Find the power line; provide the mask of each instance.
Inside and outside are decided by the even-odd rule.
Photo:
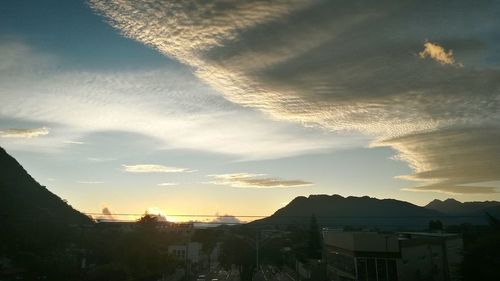
[[[257,218],[262,217],[268,217],[268,215],[222,215],[194,214],[165,214],[165,216],[186,217],[253,217]],[[107,214],[99,213],[83,212],[83,214],[90,215],[112,216],[143,216],[147,213],[136,214],[138,213],[117,213]],[[161,214],[149,213],[147,214],[154,215],[163,215]]]
[[[320,216],[316,215],[316,218],[330,218],[347,219],[360,218],[371,219],[378,218],[397,219],[420,218],[424,219],[433,218],[484,218],[484,216],[476,215],[426,215],[404,216],[370,216],[336,215]],[[172,217],[198,217],[221,218],[225,217],[258,218],[264,218],[268,217],[277,218],[310,218],[310,215],[236,215],[198,214],[162,214],[148,213],[151,215],[165,216]],[[88,215],[113,216],[143,216],[147,213],[113,213],[109,214],[86,212],[82,213]]]

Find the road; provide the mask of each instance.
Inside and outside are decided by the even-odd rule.
[[[216,270],[212,272],[207,274],[203,274],[204,278],[201,278],[201,276],[197,276],[200,278],[194,280],[213,281],[211,280],[224,281],[240,281],[239,274],[239,272],[235,269],[233,269],[228,271],[222,270]]]
[[[254,276],[253,281],[297,281],[295,278],[286,272],[279,269],[277,267],[265,265],[266,266],[261,266],[260,270]],[[234,269],[229,271],[221,270],[216,270],[210,273],[203,274],[204,278],[199,278],[194,280],[205,281],[210,281],[214,280],[221,281],[240,281],[239,274],[238,270]]]
[[[271,266],[262,266],[259,271],[259,272],[255,274],[254,279],[254,281],[295,281],[297,280],[284,271],[282,271],[275,267]]]

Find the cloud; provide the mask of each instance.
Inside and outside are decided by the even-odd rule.
[[[449,169],[452,183],[447,189],[454,189],[458,193],[466,191],[460,185],[483,180],[469,172],[462,176],[456,171],[470,169],[474,171],[489,170],[488,165],[498,167],[499,158],[487,163],[461,161],[454,163],[448,162],[439,145],[424,138],[416,138],[420,144],[408,140],[419,135],[446,139],[446,132],[455,131],[466,135],[472,133],[469,128],[500,132],[500,83],[498,31],[500,27],[495,11],[500,8],[500,3],[492,2],[482,5],[462,1],[439,5],[415,0],[410,2],[391,1],[380,5],[370,1],[308,1],[306,5],[293,1],[272,1],[269,9],[264,8],[268,3],[253,1],[225,5],[220,1],[200,3],[170,1],[92,0],[90,4],[124,35],[156,49],[160,52],[191,67],[195,74],[231,102],[258,110],[276,119],[322,128],[332,133],[332,138],[351,133],[366,135],[374,145],[384,145],[394,147],[399,154],[415,171],[415,179],[423,181],[444,182],[440,174]],[[461,145],[458,138],[456,145],[469,152],[483,145],[482,139],[473,137]],[[439,64],[458,65],[451,51],[442,47],[452,48],[467,67],[443,67]],[[430,58],[440,63],[428,63],[419,56]],[[422,42],[427,38],[433,38],[434,42],[426,42],[422,52]]]
[[[68,144],[74,144],[81,145],[85,144],[85,142],[77,141],[65,140],[67,141],[63,141],[63,143]]]
[[[173,182],[162,182],[164,183],[159,183],[158,186],[175,186],[179,185],[179,183]]]
[[[230,174],[210,175],[214,180],[210,182],[211,184],[222,185],[227,185],[235,187],[246,188],[279,188],[300,187],[313,185],[313,183],[311,182],[300,180],[286,180],[278,178],[270,178],[262,177],[266,175],[264,174],[235,173]]]
[[[2,145],[18,150],[62,151],[69,145],[68,140],[85,140],[86,136],[102,132],[116,131],[136,134],[157,141],[156,149],[187,149],[227,155],[238,160],[278,158],[354,146],[360,140],[347,135],[332,138],[318,129],[306,128],[294,123],[272,120],[260,112],[233,104],[192,74],[190,69],[177,64],[151,69],[100,71],[78,71],[59,65],[57,59],[38,64],[36,71],[23,69],[23,65],[46,55],[24,46],[18,50],[27,50],[22,55],[7,57],[0,51],[0,60],[9,61],[10,70],[0,71],[0,120],[25,126],[32,124],[50,124],[51,134],[34,142],[22,142],[1,138]],[[27,45],[22,43],[14,44],[5,44],[1,42],[0,49],[7,49]]]
[[[223,215],[219,215],[217,212],[216,216],[218,216],[209,222],[211,223],[230,224],[240,224],[244,222],[232,215],[225,214]]]
[[[79,181],[76,183],[83,184],[102,184],[106,182],[102,181]]]
[[[14,128],[0,131],[0,136],[3,138],[36,138],[42,136],[48,135],[49,133],[49,128],[43,127],[42,128],[22,129],[18,129]]]
[[[424,43],[424,51],[423,49],[420,53],[419,51],[419,56],[424,59],[424,58],[429,57],[443,65],[455,65],[455,60],[453,57],[453,51],[451,50],[450,49],[447,53],[444,48],[436,43],[429,42],[425,42],[427,43]]]
[[[110,210],[108,209],[110,208],[104,207],[102,210],[102,214],[105,215],[110,216],[112,215]]]
[[[188,169],[184,168],[172,167],[154,164],[139,164],[137,165],[122,165],[122,168],[123,166],[125,172],[134,173],[178,173],[190,171]]]
[[[102,215],[98,215],[94,216],[94,219],[99,220],[107,221],[111,221],[116,220],[116,218],[112,213],[109,207],[104,206],[101,211]]]
[[[414,187],[406,188],[402,189],[406,191],[423,192],[435,192],[449,194],[495,194],[500,192],[494,187],[478,186],[467,186],[453,185],[439,184],[437,185],[416,186]]]
[[[89,161],[96,162],[105,162],[117,160],[115,158],[107,157],[87,157],[88,162]]]
[[[500,130],[494,126],[488,127],[466,127],[419,133],[390,139],[383,141],[378,145],[390,145],[399,151],[397,158],[406,162],[413,168],[414,173],[400,178],[428,183],[425,185],[408,188],[405,190],[418,191],[430,191],[450,193],[476,193],[481,194],[498,192],[494,187],[481,186],[481,182],[492,182],[500,180],[500,162],[497,157],[500,153]]]

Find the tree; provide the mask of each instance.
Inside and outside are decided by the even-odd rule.
[[[487,229],[477,232],[472,235],[464,235],[465,252],[463,264],[462,268],[463,280],[478,280],[487,281],[500,280],[500,220],[487,213],[486,215],[489,221],[489,225]]]
[[[152,215],[146,212],[140,219],[138,219],[136,223],[139,229],[145,231],[150,232],[154,232],[157,228],[159,222],[158,221],[158,217],[154,215]]]
[[[221,253],[219,259],[221,265],[226,268],[231,268],[232,265],[236,265],[239,271],[241,280],[244,281],[248,281],[252,280],[253,273],[255,266],[255,249],[246,241],[242,238],[234,236],[231,236],[226,238],[222,245],[221,249]]]
[[[432,220],[430,221],[429,222],[428,227],[430,231],[442,231],[443,229],[443,225],[441,221],[439,220]]]
[[[222,233],[223,232],[217,229],[198,229],[194,234],[192,238],[192,240],[198,242],[202,244],[202,250],[205,255],[207,255],[208,259],[208,265],[210,268],[211,262],[211,254],[218,242]]]
[[[321,259],[322,255],[322,240],[320,230],[317,221],[316,216],[312,213],[310,224],[308,236],[308,249],[307,247],[308,257],[311,259]]]

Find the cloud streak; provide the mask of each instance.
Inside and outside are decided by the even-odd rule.
[[[82,145],[86,143],[84,142],[78,141],[66,140],[67,141],[63,141],[63,143],[67,144],[71,144]]]
[[[450,131],[461,132],[454,135],[453,146],[471,152],[483,145],[482,139],[469,135],[479,131],[500,132],[500,85],[498,63],[499,44],[496,40],[500,26],[495,13],[500,7],[500,3],[490,2],[484,5],[474,5],[466,1],[454,1],[441,5],[418,1],[405,2],[389,1],[381,5],[367,1],[313,1],[302,4],[295,2],[272,1],[268,9],[259,1],[225,5],[218,1],[208,3],[167,1],[91,0],[91,6],[109,19],[110,24],[127,36],[145,44],[195,69],[195,74],[234,103],[257,109],[278,119],[319,127],[335,133],[360,133],[371,138],[373,146],[382,145],[395,147],[401,159],[408,162],[415,172],[411,177],[430,185],[428,191],[436,191],[435,182],[448,181],[446,186],[439,185],[440,189],[460,193],[483,192],[487,189],[463,189],[461,185],[490,179],[499,180],[500,176],[487,173],[463,173],[459,171],[470,169],[474,171],[488,170],[488,165],[498,166],[500,158],[481,163],[482,154],[468,154],[470,161],[448,162],[440,145],[448,141]],[[468,67],[443,67],[443,65],[461,66],[457,61],[463,62]],[[422,42],[431,37],[435,42],[426,42],[422,51]],[[449,180],[442,178],[445,169]],[[426,141],[431,135],[435,140]]]
[[[493,127],[466,127],[414,134],[386,140],[380,145],[390,145],[399,151],[398,158],[410,164],[415,173],[401,177],[405,179],[425,182],[429,185],[412,187],[407,190],[413,191],[431,191],[448,193],[467,194],[475,193],[480,194],[494,193],[498,192],[494,187],[480,186],[482,182],[496,181],[499,179],[500,163],[498,159],[500,152],[500,129]]]
[[[278,178],[273,178],[265,177],[264,178],[265,174],[236,173],[230,174],[210,175],[214,180],[209,183],[217,185],[226,185],[234,187],[245,188],[282,188],[299,187],[310,186],[314,184],[311,182],[300,180],[286,180]]]
[[[48,135],[50,131],[49,128],[43,127],[41,128],[23,129],[11,128],[13,129],[0,130],[0,137],[5,138],[22,138],[26,139],[35,138]]]
[[[179,183],[173,182],[162,182],[164,183],[159,183],[158,186],[164,186],[162,187],[169,186],[175,186],[179,185]]]
[[[122,166],[125,172],[134,173],[175,173],[188,172],[189,170],[185,168],[172,167],[168,166],[153,164],[147,164],[127,165],[123,164]]]
[[[76,183],[83,184],[88,184],[92,185],[97,184],[103,184],[106,182],[102,181],[79,181]]]

